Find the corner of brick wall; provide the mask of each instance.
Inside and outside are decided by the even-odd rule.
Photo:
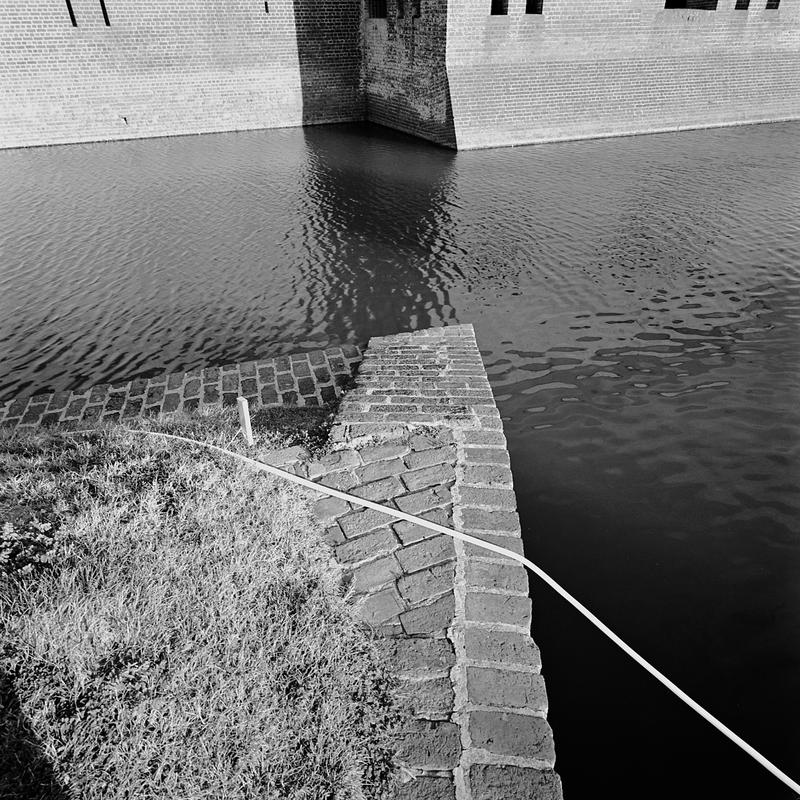
[[[408,702],[410,720],[400,740],[400,757],[414,777],[400,787],[397,800],[559,800],[562,783],[554,770],[555,755],[538,650],[530,636],[531,610],[526,571],[517,563],[406,522],[392,522],[384,514],[327,498],[317,501],[317,511],[338,560],[349,574],[351,591],[363,617],[386,637]],[[345,491],[429,519],[522,553],[522,540],[505,437],[471,325],[458,325],[371,339],[353,389],[344,396],[332,433],[336,449],[319,464],[308,465],[307,476]]]

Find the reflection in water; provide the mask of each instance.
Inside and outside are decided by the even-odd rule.
[[[800,701],[800,175],[797,162],[800,124],[785,124],[456,154],[378,129],[348,126],[0,152],[4,191],[0,198],[0,392],[4,396],[227,362],[456,321],[474,323],[507,429],[528,553],[664,671],[788,772],[799,774],[800,730],[793,711]],[[676,702],[545,590],[535,585],[535,635],[543,649],[561,774],[569,797],[788,797],[772,779]]]
[[[367,138],[357,129],[339,138],[332,138],[328,129],[306,129],[309,168],[305,174],[304,194],[308,202],[305,236],[305,262],[298,273],[296,291],[308,295],[305,313],[308,330],[366,332],[370,335],[390,334],[405,328],[423,328],[456,321],[448,300],[448,293],[431,261],[436,258],[437,246],[452,226],[444,202],[451,192],[453,152],[433,148],[423,149],[402,140],[393,158],[388,145],[394,145],[393,139]]]

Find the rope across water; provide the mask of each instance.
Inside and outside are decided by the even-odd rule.
[[[279,468],[212,444],[172,434],[136,429],[124,429],[132,433],[169,439],[210,449],[232,457],[259,470],[285,479],[329,496],[341,499],[353,504],[378,511],[399,520],[404,520],[506,557],[520,563],[540,578],[628,655],[675,695],[782,782],[800,796],[800,785],[705,709],[626,643],[581,603],[545,572],[530,560],[505,548],[464,533],[389,507],[337,490],[298,476]],[[97,431],[75,431],[74,434],[93,433]]]

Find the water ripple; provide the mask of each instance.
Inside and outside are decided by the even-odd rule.
[[[800,744],[791,708],[800,701],[800,288],[800,124],[782,124],[456,154],[377,128],[338,126],[0,152],[0,396],[78,386],[367,339],[371,336],[461,321],[474,322],[508,435],[528,551],[676,677],[789,768]],[[551,709],[565,782],[576,796],[622,794],[584,720],[600,716],[631,764],[650,764],[680,736],[684,753],[702,753],[715,786],[695,796],[721,795],[728,775],[730,796],[774,797],[759,779],[728,767],[728,751],[715,755],[716,741],[675,721],[658,692],[630,704],[618,723],[608,717],[604,696],[627,696],[633,676],[621,677],[566,613],[540,594],[536,631],[546,653]],[[684,796],[685,786],[663,778],[663,796]],[[666,761],[658,773],[679,775]]]

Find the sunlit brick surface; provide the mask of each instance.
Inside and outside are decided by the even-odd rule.
[[[337,499],[321,498],[315,507],[327,540],[347,574],[352,595],[362,617],[384,636],[400,677],[409,717],[399,742],[399,756],[413,777],[399,789],[397,800],[560,800],[562,784],[554,769],[554,738],[546,719],[547,699],[538,651],[530,636],[531,610],[526,572],[517,563],[414,524]],[[471,326],[458,325],[371,339],[356,377],[356,385],[344,397],[331,435],[337,449],[319,462],[295,465],[297,474],[521,552],[521,534],[502,426]]]
[[[186,0],[105,0],[111,26],[106,26],[98,0],[70,0],[78,27],[72,25],[65,0],[1,0],[0,29],[0,147],[252,129],[362,119],[363,107],[359,84],[359,7],[344,0],[269,0],[267,14],[263,0],[230,0],[194,3]]]
[[[466,148],[624,134],[800,117],[800,1],[784,0],[778,11],[766,11],[764,0],[752,3],[749,12],[734,10],[734,0],[720,0],[716,11],[664,9],[664,0],[544,0],[542,14],[525,14],[526,0],[509,0],[508,16],[489,15],[490,0],[450,0],[448,13],[447,70],[458,148]]]

